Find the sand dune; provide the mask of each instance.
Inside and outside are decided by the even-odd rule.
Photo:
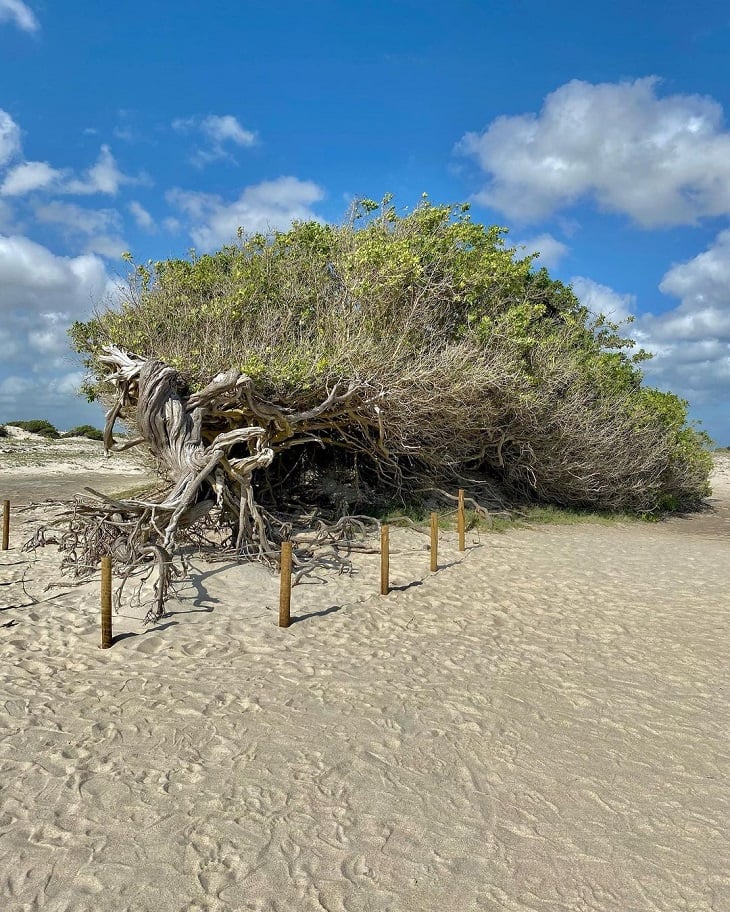
[[[292,627],[276,628],[277,580],[259,566],[202,565],[160,626],[144,631],[139,614],[125,608],[114,620],[117,639],[112,650],[99,651],[98,584],[43,592],[58,559],[49,551],[30,561],[16,549],[0,554],[0,909],[62,912],[144,910],[349,910],[588,910],[721,912],[730,908],[730,745],[728,613],[730,462],[719,461],[712,512],[663,524],[581,525],[469,537],[467,554],[458,554],[452,534],[442,536],[440,572],[430,575],[423,535],[393,531],[392,594],[379,597],[377,555],[355,555],[352,576],[323,575],[294,588]],[[41,512],[18,515],[29,531]]]

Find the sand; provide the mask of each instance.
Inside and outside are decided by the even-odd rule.
[[[88,486],[104,493],[132,489],[152,480],[150,464],[142,459],[135,450],[109,456],[104,455],[102,442],[82,438],[64,438],[50,440],[13,426],[6,426],[8,437],[0,437],[0,499],[10,498],[15,507],[46,499],[68,500]]]
[[[114,618],[116,641],[111,650],[99,650],[98,584],[43,592],[57,559],[49,550],[30,562],[16,547],[24,530],[14,526],[11,550],[0,557],[0,909],[65,911],[374,910],[536,910],[719,911],[730,909],[730,745],[728,612],[730,459],[717,464],[712,512],[659,524],[554,526],[474,537],[461,555],[451,532],[441,536],[439,573],[430,575],[423,535],[392,531],[392,593],[379,597],[377,555],[356,555],[352,576],[325,574],[293,588],[293,626],[277,628],[278,581],[260,566],[205,565],[156,629],[145,630],[131,609]],[[17,516],[30,529],[39,512]]]

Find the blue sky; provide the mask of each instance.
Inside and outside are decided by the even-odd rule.
[[[647,368],[647,382],[680,393],[719,444],[730,444],[730,65],[730,10],[723,1],[579,3],[537,0],[414,2],[292,2],[232,0],[96,4],[42,0],[0,0],[0,421],[45,416],[61,427],[102,420],[100,410],[73,395],[81,377],[66,344],[65,328],[115,292],[127,269],[119,254],[129,249],[139,261],[185,255],[189,248],[211,249],[234,238],[236,228],[286,227],[293,217],[339,221],[353,196],[381,197],[391,191],[401,206],[414,206],[425,191],[435,203],[471,200],[476,220],[510,227],[510,241],[542,252],[542,261],[593,309],[636,318],[629,331],[656,356]]]

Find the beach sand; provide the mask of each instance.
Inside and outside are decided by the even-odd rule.
[[[392,529],[391,594],[378,596],[378,555],[355,554],[352,575],[323,574],[293,587],[291,628],[277,628],[278,580],[260,565],[199,564],[192,582],[157,627],[144,629],[140,613],[124,608],[114,619],[114,648],[99,650],[98,581],[70,589],[43,589],[57,574],[58,555],[50,548],[31,558],[17,548],[45,508],[15,514],[10,550],[0,556],[0,910],[151,912],[241,910],[358,912],[615,910],[619,912],[720,912],[730,909],[730,788],[729,631],[730,459],[717,459],[711,511],[663,523],[557,526],[467,537],[467,553],[459,554],[453,532],[441,535],[439,573],[429,574],[425,536]],[[46,492],[39,474],[33,490]],[[15,476],[2,475],[8,492]]]

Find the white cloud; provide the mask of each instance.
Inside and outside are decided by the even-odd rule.
[[[723,109],[713,99],[696,95],[657,95],[658,79],[651,77],[631,82],[596,84],[573,80],[547,96],[540,113],[498,117],[482,132],[466,133],[456,150],[475,159],[490,179],[476,199],[518,220],[536,220],[591,196],[602,209],[626,214],[643,227],[694,223],[699,218],[730,213],[730,134],[723,129]]]
[[[0,236],[0,313],[7,314],[20,311],[30,314],[61,312],[76,314],[88,312],[92,301],[99,301],[114,288],[108,279],[103,261],[94,255],[84,255],[72,258],[57,256],[45,247],[21,236]]]
[[[62,192],[74,195],[106,194],[114,196],[118,193],[119,187],[123,184],[138,183],[137,179],[124,175],[120,170],[108,145],[102,145],[97,163],[86,171],[83,178],[71,180],[62,188]]]
[[[0,22],[7,21],[11,21],[21,29],[29,32],[33,32],[39,30],[39,23],[35,15],[28,5],[20,0],[0,0]]]
[[[21,138],[20,129],[11,116],[5,111],[0,108],[0,166],[3,166],[20,153],[21,149]]]
[[[102,145],[96,162],[79,177],[73,177],[70,170],[58,170],[46,162],[22,160],[7,172],[0,186],[0,194],[8,196],[20,196],[34,191],[52,189],[61,194],[74,195],[86,195],[103,194],[115,196],[122,185],[140,184],[149,181],[145,176],[133,177],[124,174],[120,169],[108,145]],[[6,166],[14,159],[22,158],[21,136],[19,127],[8,113],[0,109],[0,167]]]
[[[59,225],[65,237],[84,238],[85,252],[96,252],[108,257],[118,257],[129,245],[119,236],[122,226],[122,218],[116,209],[88,209],[75,204],[53,201],[48,204],[37,206],[35,210],[36,217],[40,222]]]
[[[57,392],[61,395],[66,395],[70,396],[77,395],[85,377],[84,371],[71,371],[58,378],[56,386]]]
[[[12,233],[15,219],[13,208],[5,201],[0,199],[0,233]]]
[[[680,304],[667,312],[642,316],[640,324],[656,354],[646,371],[658,385],[679,387],[690,401],[700,404],[724,403],[726,414],[730,411],[729,393],[730,389],[730,229],[719,234],[709,248],[689,261],[673,266],[664,276],[659,287],[662,292],[680,299]]]
[[[3,379],[0,383],[0,403],[15,401],[32,389],[33,385],[33,381],[29,378],[16,376],[10,376]]]
[[[69,364],[52,375],[32,376],[12,375],[0,380],[0,419],[7,424],[15,420],[41,417],[49,420],[62,430],[83,423],[90,423],[97,426],[103,424],[103,418],[99,409],[84,403],[78,395],[79,386],[83,376],[79,370],[69,370]]]
[[[151,232],[155,230],[155,225],[154,220],[148,211],[137,201],[133,201],[127,206],[136,223],[141,229]]]
[[[36,215],[40,221],[47,223],[58,223],[77,233],[90,235],[118,229],[121,225],[121,217],[115,209],[89,209],[74,204],[57,201],[53,201],[47,204],[36,207]]]
[[[662,292],[680,298],[682,302],[670,320],[662,319],[662,330],[672,334],[683,329],[687,338],[708,332],[730,339],[730,230],[723,230],[708,249],[687,262],[675,265],[665,274],[659,287]]]
[[[642,365],[649,383],[674,392],[689,400],[692,405],[730,409],[730,229],[720,233],[708,249],[687,262],[675,265],[667,271],[659,286],[661,291],[680,300],[678,305],[661,313],[645,313],[637,316],[627,333],[655,357]],[[632,295],[621,295],[609,288],[580,277],[570,281],[579,299],[594,312],[602,311],[616,320],[634,311],[635,301]]]
[[[554,268],[562,260],[569,250],[567,246],[548,233],[543,233],[539,235],[525,240],[509,241],[508,246],[512,243],[518,248],[524,248],[523,253],[529,255],[536,252],[540,254],[535,263],[541,267]]]
[[[229,141],[239,146],[246,147],[254,145],[256,141],[256,134],[243,128],[235,116],[229,115],[210,115],[201,122],[201,129],[213,142],[221,144]]]
[[[25,237],[0,235],[0,341],[4,358],[0,367],[0,421],[25,416],[32,401],[33,408],[76,409],[69,397],[72,379],[78,371],[68,344],[66,330],[73,320],[87,318],[94,306],[118,298],[117,287],[108,276],[103,261],[93,254],[71,257],[61,257]]]
[[[613,322],[618,323],[625,321],[634,314],[636,299],[635,295],[618,293],[609,287],[598,283],[586,277],[577,276],[570,279],[570,283],[575,294],[581,302],[585,306],[595,314],[603,314]]]
[[[287,229],[294,220],[320,220],[311,206],[324,198],[323,190],[312,181],[302,181],[294,177],[281,177],[272,181],[266,181],[246,188],[235,202],[227,203],[218,196],[191,191],[175,190],[168,192],[167,199],[188,216],[192,223],[190,233],[195,243],[203,250],[208,250],[233,241],[240,226],[247,232],[265,232],[271,229]]]
[[[37,325],[29,331],[27,337],[29,345],[38,352],[46,356],[57,356],[68,353],[68,340],[67,336],[68,322],[66,314],[62,312],[48,312],[37,316]]]
[[[55,169],[45,162],[24,162],[8,171],[0,188],[0,194],[8,196],[20,196],[36,190],[50,187],[62,177],[62,172]]]
[[[197,119],[193,117],[188,118],[177,118],[172,121],[171,126],[175,131],[183,133],[189,132],[195,128],[198,123]]]
[[[216,160],[227,159],[233,160],[230,150],[230,145],[245,147],[253,146],[257,141],[257,134],[244,128],[234,115],[210,115],[202,119],[196,118],[178,118],[171,123],[176,132],[187,133],[194,131],[199,131],[209,143],[206,147],[197,149],[190,158],[192,162],[201,167]]]

